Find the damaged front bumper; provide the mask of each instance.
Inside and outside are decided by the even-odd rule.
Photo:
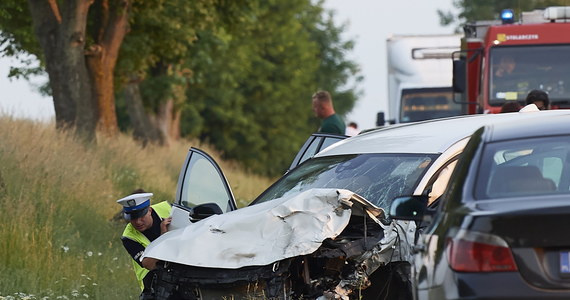
[[[407,295],[409,286],[409,273],[410,247],[415,231],[415,223],[406,221],[387,221],[383,211],[355,194],[337,191],[336,204],[326,199],[322,203],[332,203],[329,218],[345,218],[345,222],[331,221],[324,224],[339,224],[338,228],[326,229],[332,232],[319,241],[309,241],[313,243],[318,242],[318,246],[308,253],[294,252],[290,244],[284,253],[291,253],[274,262],[263,265],[245,265],[237,267],[218,267],[199,266],[165,260],[156,271],[149,299],[201,299],[367,299],[369,294],[373,294],[375,299],[379,295]],[[283,214],[283,206],[273,209],[271,215],[280,217],[281,223],[288,222],[284,216],[294,216],[298,218],[289,224],[293,229],[307,223],[307,219],[301,219],[300,214],[311,210],[289,212],[297,203],[284,202],[287,212]],[[300,237],[292,238],[293,240],[310,239],[306,232]],[[320,219],[324,214],[320,213],[313,216]],[[231,249],[234,255],[239,250]],[[263,253],[263,248],[255,253]],[[315,209],[323,209],[324,205]],[[228,228],[223,228],[226,233]]]

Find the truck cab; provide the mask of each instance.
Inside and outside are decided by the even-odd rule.
[[[523,105],[529,92],[534,89],[542,90],[548,93],[553,108],[570,108],[570,35],[564,33],[570,32],[570,7],[549,7],[543,10],[537,10],[522,13],[520,21],[516,22],[512,19],[505,18],[501,20],[487,21],[478,21],[464,25],[465,34],[462,40],[462,50],[453,54],[453,91],[459,95],[460,102],[468,105],[468,113],[498,113],[503,105],[510,101],[516,101]],[[510,15],[514,15],[511,10]]]

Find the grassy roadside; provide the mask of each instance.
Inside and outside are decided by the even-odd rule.
[[[138,187],[154,193],[153,201],[173,200],[178,175],[181,165],[190,146],[198,147],[213,155],[220,164],[234,190],[234,194],[242,206],[246,204],[270,184],[272,180],[245,173],[234,163],[220,161],[219,156],[205,145],[189,141],[176,142],[168,147],[140,147],[128,136],[124,135],[111,139],[100,137],[97,145],[85,146],[75,141],[71,135],[55,131],[54,125],[0,117],[0,220],[0,299],[138,299],[139,292],[128,257],[120,242],[119,237],[125,225],[123,221],[113,221],[113,217],[121,208],[114,202]]]

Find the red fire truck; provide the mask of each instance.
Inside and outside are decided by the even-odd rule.
[[[483,113],[497,113],[507,101],[518,101],[522,106],[527,95],[532,89],[541,89],[548,93],[553,108],[570,108],[570,7],[549,7],[542,10],[535,10],[531,12],[523,12],[519,21],[515,23],[512,10],[503,11],[501,21],[478,21],[464,26],[465,35],[462,41],[461,51],[454,53],[453,70],[453,86],[457,99],[468,106],[468,114]]]

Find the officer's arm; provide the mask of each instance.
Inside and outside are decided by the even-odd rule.
[[[140,258],[144,252],[145,248],[140,244],[128,238],[122,236],[121,240],[125,249],[126,249],[129,254],[133,259],[135,261],[140,265],[142,266],[141,261],[140,263]]]
[[[143,267],[149,270],[152,270],[156,268],[156,263],[157,265],[158,260],[154,258],[145,257],[144,259],[143,257],[142,263],[141,261]]]

